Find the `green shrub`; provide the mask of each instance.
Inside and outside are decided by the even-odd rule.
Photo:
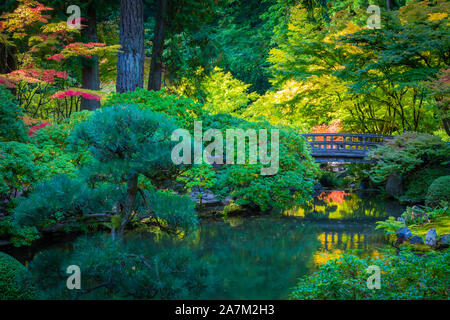
[[[0,142],[15,141],[25,141],[29,139],[26,132],[26,127],[21,117],[22,113],[20,108],[14,96],[4,86],[0,85]]]
[[[121,105],[135,105],[150,111],[164,113],[170,118],[176,121],[176,123],[179,127],[187,129],[192,129],[194,124],[194,119],[200,118],[204,113],[204,112],[200,104],[196,103],[192,100],[183,97],[179,97],[165,93],[164,90],[156,91],[150,91],[143,89],[136,89],[138,90],[121,93],[112,93],[111,95],[103,105],[103,107],[107,107]]]
[[[194,165],[190,168],[182,173],[177,177],[177,181],[182,182],[185,188],[189,193],[193,190],[198,192],[196,195],[202,205],[203,194],[201,190],[213,188],[216,182],[216,174],[211,165],[207,163],[204,163],[200,165]]]
[[[75,151],[70,148],[68,136],[69,137],[75,125],[86,120],[91,116],[92,112],[88,111],[77,112],[60,124],[53,124],[45,127],[36,132],[31,141],[36,146],[35,153],[35,162],[37,166],[40,179],[46,179],[58,174],[67,174],[75,177],[76,169],[85,163],[92,161],[92,158],[87,148],[80,148]]]
[[[321,266],[320,270],[312,275],[303,277],[291,294],[291,299],[327,299],[331,300],[376,299],[410,300],[423,299],[448,299],[448,279],[450,279],[450,253],[448,250],[441,253],[425,254],[421,256],[402,250],[399,255],[389,254],[382,258],[360,258],[356,256],[345,254],[341,258],[332,260]],[[372,265],[379,266],[381,273],[381,289],[369,289],[367,285],[368,278],[373,272],[368,273],[367,268]]]
[[[377,183],[386,181],[391,174],[395,172],[401,175],[405,176],[414,170],[418,170],[422,167],[428,166],[433,167],[441,166],[447,159],[450,152],[450,146],[437,136],[433,136],[429,134],[413,132],[407,132],[397,136],[392,140],[381,146],[369,152],[369,159],[378,161],[370,170],[370,178]]]
[[[25,143],[14,141],[4,142],[0,142],[0,193],[8,197],[16,195],[11,192],[17,193],[18,191],[30,190],[38,180],[50,178],[58,174],[69,174],[73,176],[78,166],[84,163],[92,160],[87,148],[74,152],[68,149],[67,137],[75,124],[86,118],[89,114],[85,112],[80,112],[64,122],[63,124],[47,126],[37,131],[29,143]]]
[[[218,113],[241,113],[250,103],[258,98],[258,96],[255,92],[249,93],[248,90],[251,84],[246,84],[239,80],[234,78],[230,72],[225,72],[217,67],[206,77],[205,77],[201,84],[201,88],[205,95],[205,101],[204,108],[213,114]]]
[[[277,173],[273,175],[261,175],[261,169],[264,165],[259,162],[255,164],[248,164],[249,143],[246,143],[245,150],[246,163],[242,164],[225,164],[216,175],[217,183],[213,189],[214,193],[223,197],[233,196],[237,205],[247,205],[253,207],[258,207],[262,210],[269,210],[273,208],[282,209],[298,204],[302,204],[311,199],[313,191],[313,186],[319,173],[317,165],[310,154],[308,145],[305,139],[296,132],[288,128],[275,127],[266,122],[250,122],[225,114],[219,114],[203,118],[203,130],[214,128],[221,130],[223,137],[226,137],[226,129],[240,129],[244,131],[252,129],[258,132],[262,129],[267,131],[267,143],[270,150],[271,138],[271,129],[279,129],[279,167]],[[224,157],[226,160],[226,139],[224,139]],[[235,143],[234,155],[236,155],[237,148]]]
[[[405,187],[405,194],[399,199],[404,200],[419,202],[425,200],[426,195],[429,188],[432,183],[436,178],[447,175],[450,173],[446,167],[436,167],[432,168],[426,168],[418,170],[411,174],[406,176]]]
[[[450,175],[444,176],[436,179],[430,186],[427,193],[426,198],[426,205],[432,207],[437,207],[442,203],[440,202],[445,202],[450,203]]]
[[[12,257],[0,251],[0,300],[13,300],[32,299],[34,295],[34,291],[32,286],[27,283],[23,284],[20,279],[27,270],[22,264]]]
[[[14,193],[25,190],[31,186],[36,181],[38,177],[37,173],[38,169],[34,162],[36,149],[33,145],[14,141],[9,142],[0,142],[0,194],[6,195],[8,198],[15,195]]]
[[[17,247],[27,245],[32,245],[30,244],[41,237],[38,231],[35,227],[19,226],[15,220],[13,216],[5,216],[0,219],[0,237],[8,239],[13,245]]]

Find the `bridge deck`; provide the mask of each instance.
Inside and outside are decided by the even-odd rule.
[[[317,162],[372,162],[366,158],[366,157],[369,150],[379,145],[384,144],[387,140],[392,139],[392,136],[372,134],[344,133],[312,133],[310,134],[302,134],[308,141],[311,147],[311,153]]]

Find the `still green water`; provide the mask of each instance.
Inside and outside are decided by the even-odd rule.
[[[213,283],[201,298],[206,299],[286,299],[300,277],[316,271],[319,266],[330,259],[339,257],[345,252],[356,250],[359,255],[377,255],[379,248],[385,244],[383,233],[375,230],[375,222],[390,216],[399,216],[405,208],[395,202],[388,202],[373,195],[361,195],[339,191],[329,191],[323,193],[313,200],[308,205],[291,209],[281,214],[266,216],[255,215],[251,217],[233,216],[215,219],[203,219],[198,231],[182,239],[173,239],[163,235],[143,234],[138,236],[150,246],[158,249],[172,247],[186,247],[196,252],[209,266],[214,279]],[[37,250],[24,252],[12,250],[11,254],[23,262],[29,261]],[[62,244],[56,245],[61,248]]]
[[[345,252],[353,251],[362,256],[379,254],[378,248],[385,244],[383,232],[375,230],[375,222],[390,216],[399,216],[405,208],[396,202],[388,202],[373,195],[361,195],[339,191],[329,191],[321,194],[308,205],[286,211],[282,215],[245,217],[237,216],[214,220],[203,220],[199,230],[182,240],[169,239],[162,235],[159,239],[149,241],[150,244],[165,248],[171,246],[186,247],[194,251],[208,263],[214,276],[214,285],[200,298],[207,299],[286,299],[300,277],[316,271],[318,267],[330,259],[339,257]]]

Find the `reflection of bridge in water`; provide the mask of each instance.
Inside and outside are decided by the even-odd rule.
[[[333,231],[329,232],[325,231],[318,237],[321,242],[323,246],[323,250],[342,249],[342,250],[353,249],[361,249],[366,250],[372,248],[374,242],[382,241],[383,237],[382,235],[378,235],[371,232],[343,232]]]
[[[366,255],[375,256],[379,255],[378,248],[383,245],[384,234],[381,232],[374,232],[373,225],[369,225],[362,227],[361,225],[353,227],[350,231],[346,225],[345,230],[337,230],[331,226],[326,227],[326,226],[320,228],[323,232],[319,234],[317,238],[321,244],[319,250],[315,252],[313,257],[315,265],[321,265],[332,259],[336,259],[340,257],[349,250],[361,250]]]
[[[324,250],[339,249],[347,250],[348,249],[362,249],[366,250],[379,245],[377,244],[382,244],[384,240],[384,233],[380,231],[379,232],[374,230],[374,224],[369,222],[365,223],[357,222],[347,222],[343,223],[329,222],[321,223],[319,222],[314,224],[322,231],[318,237],[318,238],[321,243]]]
[[[366,159],[367,153],[370,149],[383,144],[388,140],[394,137],[387,135],[348,133],[311,133],[309,134],[302,134],[308,141],[311,147],[311,153],[317,162],[343,162],[366,163],[371,162]]]

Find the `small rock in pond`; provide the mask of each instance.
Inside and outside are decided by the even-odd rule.
[[[424,243],[423,239],[419,236],[418,235],[414,235],[410,240],[409,242],[412,244],[424,244]]]
[[[398,216],[397,221],[401,222],[406,225],[406,224],[405,220],[401,217],[399,217]]]
[[[431,228],[427,233],[425,240],[425,244],[432,246],[434,246],[436,244],[437,234],[435,228]]]

